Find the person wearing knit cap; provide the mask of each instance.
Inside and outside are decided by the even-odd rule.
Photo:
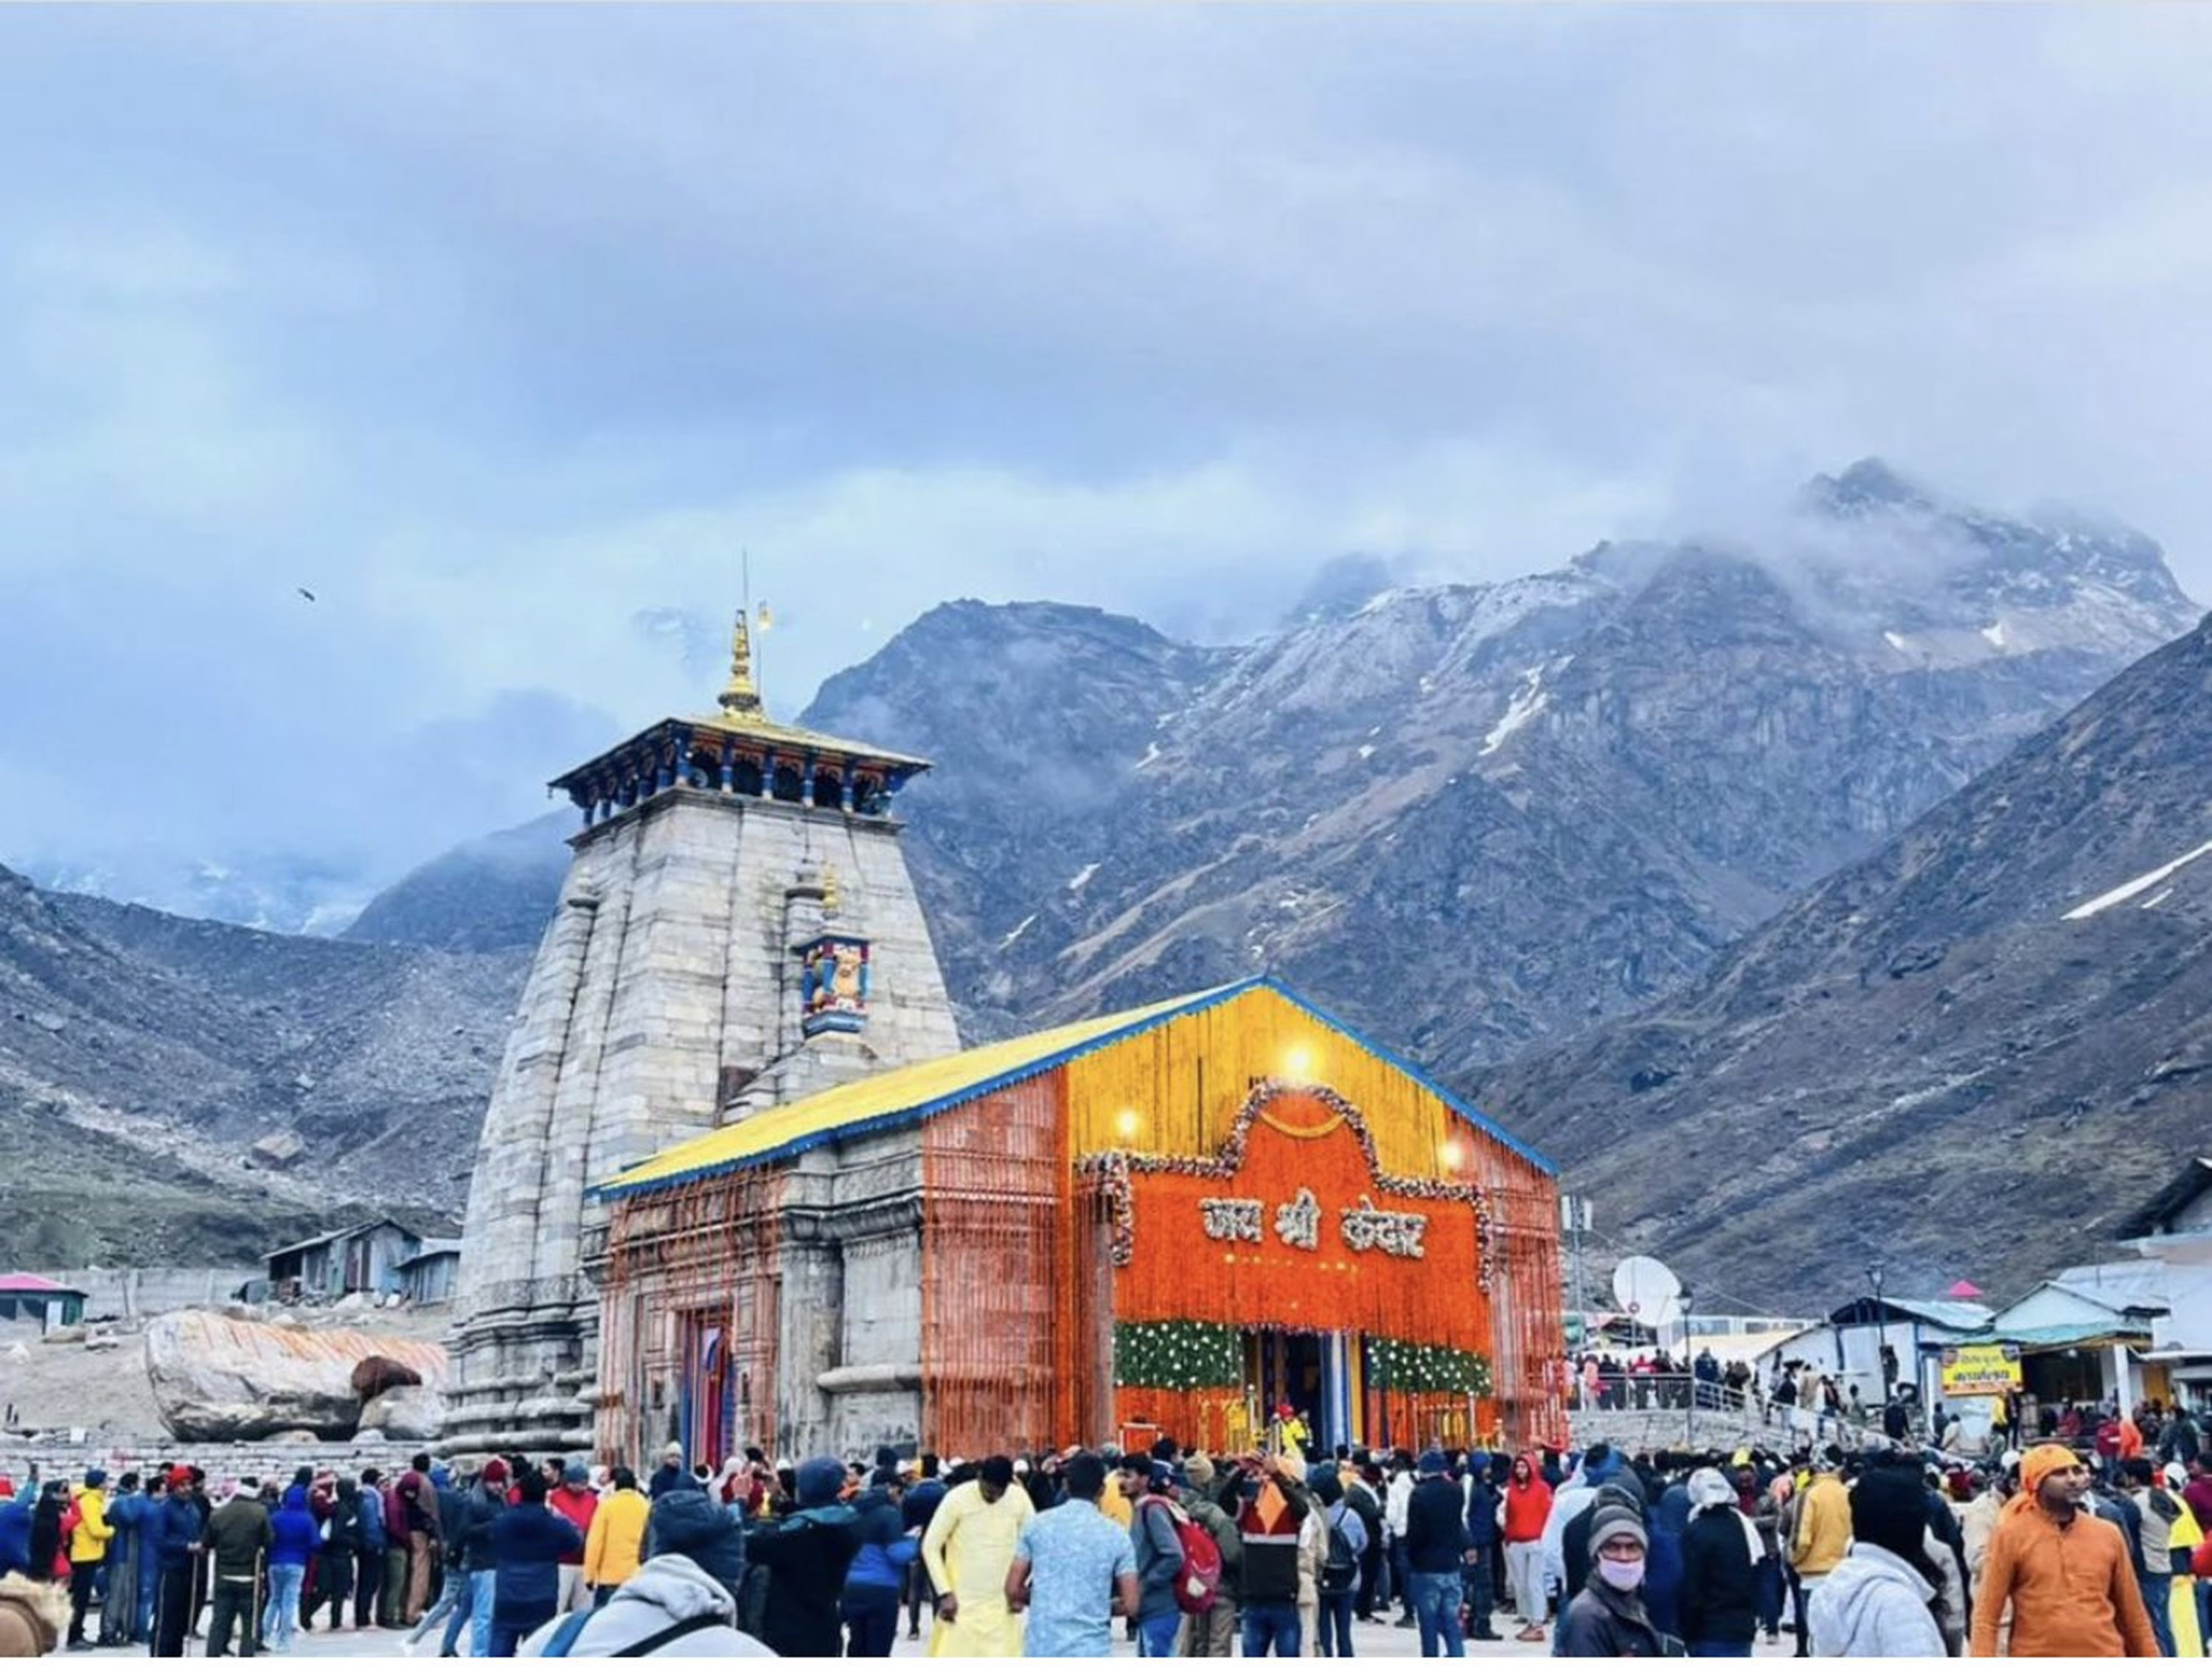
[[[1849,1554],[1812,1593],[1808,1605],[1814,1654],[1823,1657],[1888,1658],[1945,1655],[1944,1638],[1930,1604],[1937,1596],[1942,1576],[1926,1551],[1927,1524],[1922,1484],[1910,1466],[1883,1463],[1869,1469],[1853,1488],[1850,1499],[1853,1538]]]
[[[1183,1487],[1175,1495],[1185,1511],[1214,1541],[1223,1565],[1216,1602],[1204,1613],[1187,1616],[1182,1653],[1192,1657],[1227,1657],[1235,1652],[1244,1551],[1238,1525],[1218,1497],[1219,1473],[1212,1461],[1202,1454],[1194,1453],[1182,1463]]]
[[[1422,1656],[1462,1657],[1464,1637],[1460,1623],[1461,1571],[1468,1543],[1461,1490],[1449,1475],[1449,1461],[1441,1451],[1423,1451],[1417,1466],[1419,1477],[1407,1505],[1405,1545],[1407,1584],[1419,1629]]]
[[[2028,1448],[2020,1465],[2019,1490],[2006,1505],[1988,1547],[1973,1622],[1973,1653],[1986,1656],[1997,1652],[1997,1620],[2008,1601],[2013,1613],[2009,1651],[2014,1656],[2157,1656],[2158,1645],[2133,1574],[2130,1549],[2120,1530],[2084,1510],[2091,1475],[2080,1457],[2065,1444],[2045,1443]]]
[[[1591,1565],[1586,1582],[1569,1604],[1557,1636],[1557,1653],[1568,1657],[1656,1657],[1666,1652],[1668,1644],[1651,1621],[1641,1596],[1650,1539],[1642,1515],[1623,1498],[1606,1495],[1590,1505],[1588,1513]]]
[[[746,1541],[747,1560],[769,1570],[762,1639],[780,1656],[836,1657],[842,1650],[841,1601],[848,1572],[865,1539],[859,1513],[839,1498],[847,1476],[843,1463],[823,1455],[800,1463],[794,1475],[795,1509],[774,1527],[755,1534]]]
[[[679,1443],[670,1442],[662,1450],[660,1462],[648,1480],[648,1499],[656,1499],[672,1490],[693,1488],[696,1485],[685,1466],[684,1449]]]

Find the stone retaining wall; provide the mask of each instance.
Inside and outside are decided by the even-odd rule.
[[[118,1442],[95,1439],[76,1444],[63,1440],[0,1438],[0,1471],[20,1483],[35,1464],[40,1478],[78,1475],[95,1463],[113,1478],[128,1470],[145,1474],[163,1464],[179,1463],[198,1467],[216,1482],[250,1475],[257,1479],[287,1479],[301,1465],[354,1474],[373,1464],[389,1474],[405,1465],[422,1444],[386,1442],[348,1443],[282,1441],[216,1444],[133,1439]]]

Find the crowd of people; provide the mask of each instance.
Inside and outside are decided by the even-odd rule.
[[[1121,1627],[1143,1657],[1355,1655],[1364,1627],[1415,1629],[1423,1656],[1461,1656],[1468,1639],[1512,1639],[1560,1656],[1749,1656],[1758,1638],[1793,1637],[1799,1657],[2203,1653],[2212,1627],[2212,1464],[2185,1413],[2124,1454],[2093,1419],[2063,1438],[1966,1463],[1936,1445],[1686,1452],[1297,1450],[1214,1457],[1162,1438],[1146,1451],[1084,1449],[945,1462],[881,1448],[866,1464],[823,1457],[780,1466],[755,1449],[709,1469],[671,1445],[647,1474],[511,1455],[456,1470],[420,1454],[397,1474],[298,1471],[281,1484],[244,1475],[216,1487],[196,1468],[43,1481],[21,1495],[0,1478],[0,1654],[136,1645],[172,1657],[200,1636],[210,1656],[288,1651],[313,1627],[391,1629],[403,1651],[489,1656],[640,1654],[889,1656],[902,1626],[938,1656],[1103,1657]]]

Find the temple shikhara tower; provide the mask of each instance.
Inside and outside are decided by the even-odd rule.
[[[928,766],[922,760],[770,722],[755,682],[745,619],[734,627],[731,675],[713,715],[661,722],[555,781],[582,813],[572,865],[532,970],[486,1117],[468,1202],[446,1444],[450,1450],[580,1451],[593,1444],[600,1300],[589,1271],[604,1252],[605,1213],[592,1188],[673,1143],[860,1077],[954,1051],[959,1036],[890,809],[900,787]]]

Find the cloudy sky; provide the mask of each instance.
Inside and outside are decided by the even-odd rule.
[[[715,686],[706,637],[734,595],[740,548],[779,615],[768,675],[783,713],[930,603],[957,595],[1091,601],[1215,638],[1263,625],[1333,554],[1375,551],[1424,576],[1487,578],[1548,566],[1607,534],[1709,530],[1864,452],[1999,506],[2060,499],[2111,510],[2160,536],[2192,592],[2212,597],[2212,19],[2194,9],[529,9],[0,10],[0,861],[315,857],[375,875],[541,808],[546,775]]]

